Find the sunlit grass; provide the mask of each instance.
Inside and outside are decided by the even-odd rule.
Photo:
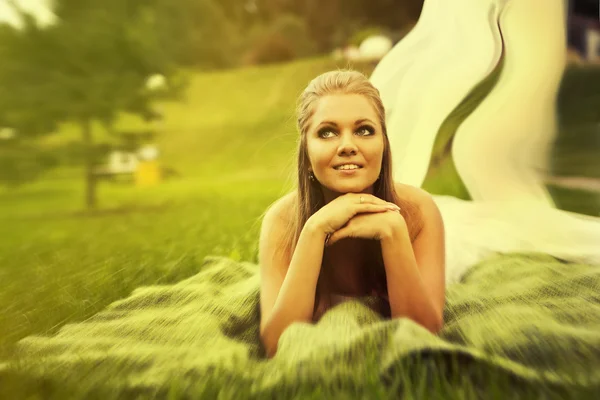
[[[129,184],[102,182],[99,187],[99,209],[91,213],[83,209],[83,174],[80,169],[66,167],[51,172],[38,181],[15,190],[0,189],[0,321],[0,346],[5,347],[28,335],[54,332],[66,323],[84,320],[139,286],[175,282],[195,274],[203,258],[208,255],[222,255],[238,259],[256,261],[258,235],[261,215],[270,203],[288,191],[295,164],[294,153],[297,137],[294,118],[295,99],[307,82],[321,72],[343,66],[328,59],[314,59],[287,64],[192,75],[191,85],[185,102],[162,104],[167,119],[158,126],[161,134],[157,138],[162,164],[176,170],[179,176],[150,188],[137,188]],[[401,379],[396,389],[410,398],[421,398],[428,388],[423,382],[408,376]],[[78,127],[66,124],[61,132],[44,140],[44,146],[56,147],[79,139]],[[124,116],[116,126],[120,129],[141,129],[146,127],[132,116]],[[473,398],[469,382],[458,384],[455,398]],[[96,126],[94,133],[97,143],[111,140],[101,127]],[[455,393],[442,385],[455,385],[441,379],[439,393]],[[582,204],[575,195],[567,206],[574,210]],[[372,390],[385,392],[378,382],[374,382]],[[206,382],[207,393],[216,389]],[[358,67],[367,72],[370,66]]]
[[[0,280],[4,283],[0,294],[0,344],[7,344],[29,334],[53,331],[66,322],[80,320],[100,310],[112,301],[126,296],[136,287],[149,284],[174,282],[194,274],[205,255],[216,254],[255,261],[260,215],[272,201],[281,195],[281,184],[264,182],[258,185],[252,182],[212,183],[191,185],[184,181],[161,185],[159,195],[154,190],[136,191],[124,188],[120,192],[111,187],[104,196],[114,195],[103,210],[91,213],[66,208],[54,210],[35,210],[35,204],[41,204],[38,197],[32,197],[32,205],[22,199],[2,200],[2,210],[16,209],[17,216],[5,215],[0,226],[0,266]],[[71,197],[78,198],[75,187],[52,193],[52,197],[62,197],[66,204],[72,203]]]
[[[8,345],[27,335],[55,331],[65,323],[82,320],[141,285],[174,282],[194,274],[205,255],[214,254],[255,261],[261,215],[270,203],[291,189],[297,135],[293,117],[296,97],[311,78],[322,72],[344,66],[324,57],[285,64],[191,75],[191,83],[183,103],[167,103],[161,106],[166,116],[157,139],[163,165],[174,169],[179,175],[155,187],[139,188],[126,183],[101,182],[98,187],[98,209],[92,212],[84,210],[83,172],[77,167],[62,167],[47,174],[41,179],[15,190],[0,189],[0,279],[4,284],[0,296],[0,345]],[[77,126],[66,124],[59,133],[49,136],[42,144],[51,148],[79,139]],[[140,120],[124,115],[116,127],[123,130],[143,129]],[[95,142],[109,141],[110,137],[99,126],[95,126]],[[370,66],[354,66],[368,73]]]

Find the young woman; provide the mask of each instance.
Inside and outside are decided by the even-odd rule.
[[[420,188],[392,182],[390,146],[386,130],[384,108],[377,90],[362,73],[354,71],[332,71],[319,76],[310,83],[299,99],[297,120],[300,135],[298,149],[298,190],[279,199],[267,210],[262,224],[259,247],[259,260],[261,271],[261,339],[270,358],[275,354],[279,337],[290,324],[297,321],[317,322],[328,309],[348,298],[375,294],[382,300],[376,311],[389,318],[408,317],[433,332],[439,331],[443,324],[443,310],[445,299],[445,265],[444,228],[441,215],[432,197]]]

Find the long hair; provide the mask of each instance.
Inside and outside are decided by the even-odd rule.
[[[325,205],[324,197],[320,184],[317,180],[311,181],[309,177],[309,169],[310,163],[307,150],[307,132],[318,101],[322,96],[334,94],[356,94],[365,96],[375,109],[383,132],[384,146],[380,176],[374,184],[373,191],[375,196],[386,201],[398,204],[401,208],[401,213],[407,222],[411,239],[414,239],[420,228],[421,220],[419,216],[417,207],[397,194],[395,190],[392,173],[392,164],[390,147],[385,120],[385,110],[378,91],[361,72],[350,70],[340,70],[327,72],[313,79],[299,97],[297,105],[297,124],[299,135],[297,150],[297,194],[294,200],[294,210],[295,218],[290,218],[285,241],[285,248],[290,250],[289,254],[293,254],[303,228],[309,217]],[[379,241],[372,240],[367,243],[367,256],[370,261],[369,275],[368,279],[373,288],[380,293],[385,293],[387,286],[384,265]],[[318,279],[315,306],[316,311],[321,296],[327,287],[326,279],[327,265],[321,265],[321,272]],[[328,247],[324,251],[324,261]]]

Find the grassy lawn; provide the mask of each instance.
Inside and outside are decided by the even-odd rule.
[[[270,203],[291,189],[296,139],[294,116],[295,99],[310,79],[322,72],[344,66],[327,59],[316,59],[281,65],[194,75],[185,102],[161,105],[167,115],[158,142],[164,164],[175,169],[180,175],[154,188],[137,188],[132,185],[104,182],[98,186],[99,210],[92,213],[83,211],[83,173],[77,168],[62,168],[52,171],[36,182],[14,190],[0,189],[0,281],[4,283],[0,295],[0,347],[4,348],[26,335],[54,332],[67,322],[80,321],[92,315],[113,301],[127,296],[137,286],[179,281],[196,273],[198,265],[206,255],[213,254],[255,261],[261,215]],[[77,127],[65,125],[60,133],[47,138],[43,144],[50,149],[56,149],[78,139]],[[130,129],[142,128],[140,121],[125,115],[119,123],[119,128]],[[109,142],[109,137],[97,126],[94,133],[97,142]]]
[[[95,313],[114,300],[127,296],[135,287],[148,284],[176,282],[197,272],[196,268],[206,254],[217,254],[244,259],[254,259],[260,216],[269,203],[280,195],[280,182],[233,182],[225,184],[180,181],[166,184],[159,189],[142,191],[107,188],[101,192],[106,196],[114,195],[110,202],[115,205],[94,215],[66,209],[19,216],[3,215],[0,232],[3,239],[0,243],[0,280],[4,283],[0,295],[0,337],[4,345],[29,334],[54,331],[66,322],[81,320]],[[30,189],[28,202],[24,197],[3,198],[0,203],[3,210],[33,210],[45,196],[52,196],[53,202],[59,203],[61,198],[68,204],[71,197],[80,197],[77,183],[45,189],[42,185],[36,190]],[[145,197],[153,200],[144,203]]]
[[[172,283],[195,274],[202,259],[210,254],[255,261],[261,214],[270,203],[290,190],[295,161],[294,154],[297,136],[294,118],[295,99],[308,81],[318,74],[341,66],[328,59],[314,59],[279,65],[194,75],[185,103],[167,103],[162,105],[166,117],[158,141],[163,163],[175,169],[180,175],[156,187],[143,189],[123,184],[102,183],[99,187],[99,210],[92,213],[83,211],[83,180],[79,169],[66,167],[52,171],[36,182],[13,190],[0,189],[0,316],[0,347],[5,355],[12,343],[28,335],[54,332],[66,323],[84,320],[115,300],[125,297],[135,288],[144,285]],[[80,138],[76,127],[65,125],[61,133],[45,139],[45,146],[56,149]],[[565,207],[574,210],[582,209],[580,195],[562,192],[557,194],[569,199]],[[141,127],[141,122],[124,115],[118,126],[130,129]],[[109,141],[108,136],[97,126],[94,133],[97,142]],[[356,66],[367,73],[369,66]],[[595,207],[584,202],[586,209]]]

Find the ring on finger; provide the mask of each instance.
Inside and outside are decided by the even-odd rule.
[[[364,198],[363,200],[363,196],[360,196],[360,202],[362,205]]]

